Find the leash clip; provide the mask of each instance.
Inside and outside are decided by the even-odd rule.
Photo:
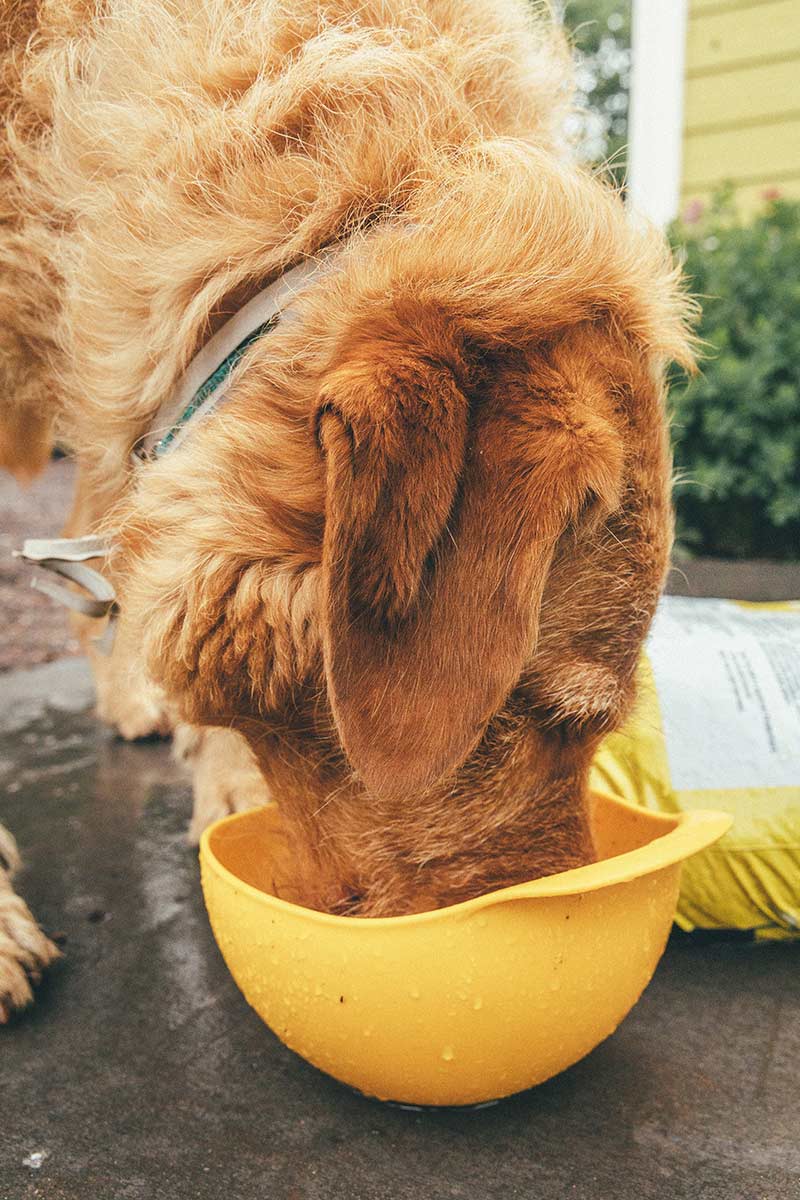
[[[66,607],[85,616],[96,619],[108,617],[108,623],[102,635],[94,641],[103,654],[111,654],[116,630],[116,619],[119,613],[115,590],[108,580],[95,569],[87,565],[87,560],[109,557],[111,542],[102,536],[89,535],[80,538],[26,539],[21,550],[14,551],[13,555],[37,568],[57,575],[76,585],[83,591],[72,590],[44,576],[34,575],[31,580],[31,586]]]

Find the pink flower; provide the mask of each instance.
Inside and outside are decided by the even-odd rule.
[[[683,214],[683,221],[687,224],[695,224],[700,220],[705,210],[705,205],[700,199],[693,199],[685,208]]]
[[[780,188],[772,186],[763,190],[761,194],[763,200],[767,202],[771,202],[779,200],[782,194]]]

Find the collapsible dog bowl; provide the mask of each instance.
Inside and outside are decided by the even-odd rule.
[[[373,919],[331,916],[277,898],[269,892],[285,846],[277,831],[277,809],[273,806],[225,818],[204,833],[200,851],[204,893],[214,935],[232,975],[253,1008],[290,1048],[327,1073],[373,1097],[420,1105],[468,1105],[503,1097],[544,1081],[584,1056],[615,1029],[642,993],[664,949],[676,906],[682,861],[716,841],[732,824],[727,814],[696,811],[668,817],[597,794],[592,799],[591,817],[599,862],[498,891],[449,907],[412,916]]]

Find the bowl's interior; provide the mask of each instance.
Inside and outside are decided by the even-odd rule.
[[[599,861],[605,861],[646,845],[672,831],[680,821],[676,816],[653,812],[613,798],[602,793],[593,793],[589,795],[588,812],[597,857]]]
[[[238,879],[264,893],[292,902],[301,903],[300,897],[293,897],[291,884],[292,868],[291,846],[283,833],[279,808],[272,803],[262,808],[241,814],[235,821],[222,820],[209,831],[209,849],[219,863]]]
[[[282,831],[278,806],[269,805],[220,822],[208,832],[208,850],[217,863],[237,879],[263,893],[286,902],[302,905],[302,898],[293,891],[291,846]],[[601,794],[594,794],[590,800],[589,812],[598,860],[605,861],[647,845],[673,830],[679,822],[678,818],[632,807]],[[580,891],[580,873],[588,868],[579,868],[568,873],[570,878],[575,877],[575,891]]]

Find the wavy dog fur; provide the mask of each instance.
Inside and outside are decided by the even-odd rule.
[[[583,811],[587,770],[598,739],[622,721],[632,700],[634,667],[662,585],[672,531],[663,378],[667,361],[691,362],[686,303],[661,235],[630,223],[616,194],[570,160],[560,131],[572,98],[568,52],[549,18],[514,0],[295,0],[291,5],[259,0],[45,0],[19,7],[3,70],[7,159],[0,182],[0,305],[5,393],[54,422],[79,459],[83,482],[73,531],[108,522],[121,530],[113,572],[122,601],[122,631],[111,674],[146,676],[184,722],[239,731],[282,810],[297,869],[285,892],[321,908],[372,915],[413,911],[582,863],[593,853]],[[129,457],[183,368],[223,315],[289,265],[341,240],[335,266],[298,300],[290,319],[248,351],[225,406],[162,461],[132,471]]]

